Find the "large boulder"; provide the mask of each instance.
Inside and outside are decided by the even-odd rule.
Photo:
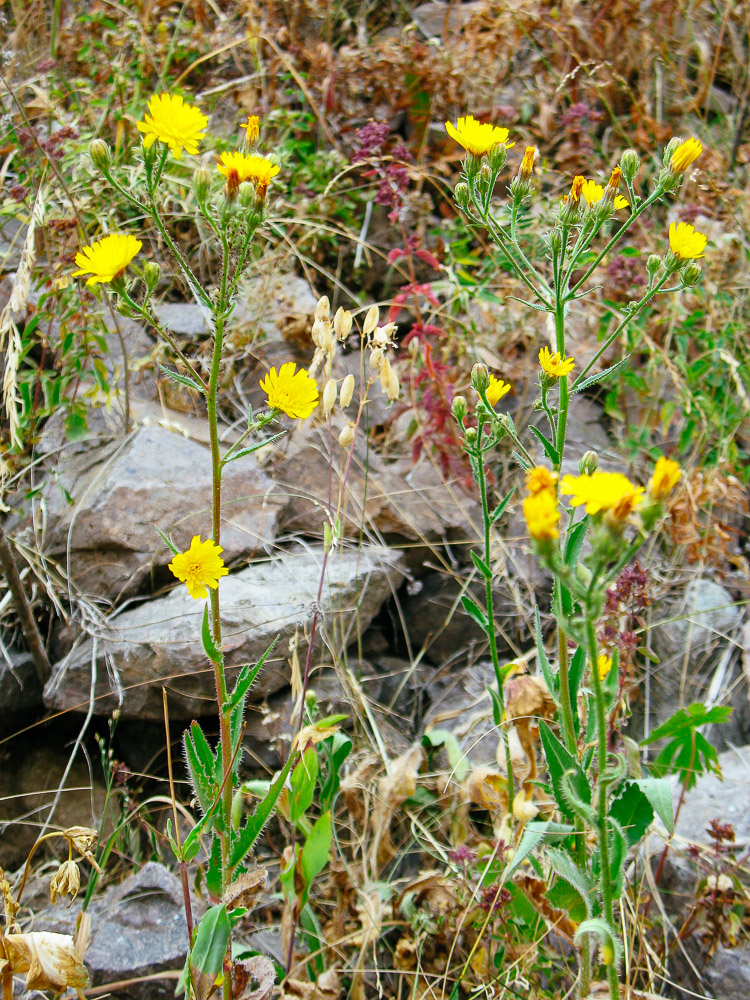
[[[212,485],[210,453],[202,444],[160,426],[141,426],[127,438],[61,460],[54,478],[44,490],[45,522],[44,552],[66,565],[77,586],[87,594],[112,600],[135,591],[152,571],[166,566],[172,555],[159,538],[156,528],[172,536],[178,547],[186,549],[193,534],[210,534]],[[250,455],[226,466],[222,478],[222,543],[228,563],[245,560],[268,550],[276,536],[279,512],[285,501],[276,495],[273,484]]]
[[[120,613],[56,664],[44,695],[48,708],[84,710],[89,704],[92,669],[96,670],[94,711],[104,715],[119,707],[124,717],[161,718],[163,712],[161,687],[167,687],[173,719],[211,714],[215,708],[214,677],[201,643],[201,625],[205,603],[191,598],[182,584],[166,596]],[[290,640],[297,632],[302,649],[314,615],[324,554],[320,547],[290,550],[272,561],[252,565],[221,580],[223,643],[230,685],[240,666],[258,659],[276,636],[281,637],[274,654],[266,663],[250,693],[253,701],[261,700],[289,683],[290,673],[287,662]],[[342,650],[367,628],[385,600],[400,584],[403,574],[402,554],[384,547],[368,546],[357,549],[342,548],[329,556],[321,601],[317,635],[335,650]]]

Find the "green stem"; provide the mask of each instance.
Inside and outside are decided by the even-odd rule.
[[[484,466],[484,454],[481,441],[483,426],[480,422],[477,436],[475,465],[481,500],[484,530],[484,564],[489,567],[491,559],[491,522],[487,496],[487,490]],[[498,688],[499,704],[504,707],[503,680],[499,662],[495,632],[492,583],[491,576],[485,579],[485,594],[488,623],[487,633],[490,647],[490,652]],[[501,717],[499,728],[499,736],[503,746],[506,763],[508,790],[508,811],[512,814],[514,799],[514,782],[510,746],[502,725],[503,721]]]
[[[597,725],[597,750],[598,762],[597,793],[597,834],[600,858],[599,892],[601,899],[603,917],[615,937],[617,933],[615,926],[612,891],[610,876],[610,857],[607,822],[608,812],[608,786],[604,778],[607,766],[607,740],[608,734],[603,689],[597,666],[598,648],[594,622],[590,611],[587,608],[587,640]],[[620,1000],[619,979],[615,960],[606,966],[611,1000]]]

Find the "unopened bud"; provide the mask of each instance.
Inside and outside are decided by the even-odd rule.
[[[356,432],[356,426],[354,422],[348,422],[342,429],[338,437],[338,442],[341,447],[345,448],[352,444],[354,440]]]
[[[468,185],[464,182],[460,182],[456,184],[454,195],[456,202],[461,209],[466,210],[468,207],[470,199],[470,190]]]
[[[479,392],[486,392],[490,385],[490,379],[489,372],[485,364],[478,363],[473,366],[471,374],[471,382],[473,387]]]
[[[503,168],[507,159],[507,150],[505,144],[501,143],[497,143],[490,148],[487,157],[488,163],[492,171],[496,173]]]
[[[452,414],[458,423],[462,424],[467,412],[467,402],[464,396],[457,395],[453,400],[451,407]]]
[[[315,320],[328,320],[330,317],[330,303],[328,297],[324,295],[319,299],[315,309]]]
[[[666,168],[669,166],[672,156],[677,148],[682,144],[683,140],[681,137],[673,137],[665,148],[663,158],[663,164]]]
[[[372,305],[366,314],[363,326],[363,332],[364,336],[368,336],[375,330],[378,325],[379,317],[379,310],[377,305]]]
[[[251,209],[255,208],[256,202],[256,191],[255,186],[249,181],[242,181],[239,186],[237,196],[237,202],[240,208],[245,209]]]
[[[635,150],[631,149],[627,149],[622,154],[620,162],[620,167],[623,177],[630,183],[632,183],[640,168],[640,160]]]
[[[144,280],[149,291],[152,291],[157,286],[160,276],[160,265],[155,261],[147,261],[144,265]]]
[[[479,170],[482,159],[467,151],[464,161],[464,171],[469,178],[475,177]]]
[[[350,373],[344,379],[341,387],[339,399],[341,408],[344,408],[348,406],[352,399],[355,386],[355,379],[354,375]]]
[[[656,274],[659,270],[662,264],[662,258],[656,254],[652,254],[647,258],[646,265],[646,269],[650,279],[653,280]]]
[[[681,273],[682,283],[684,287],[689,287],[694,285],[699,281],[702,274],[702,267],[696,261],[692,261],[683,268]]]
[[[211,174],[205,167],[201,166],[196,169],[193,175],[193,191],[199,203],[203,203],[208,196],[211,182]]]
[[[477,437],[477,429],[474,427],[470,427],[466,429],[465,435],[467,443],[472,444],[476,443]]]
[[[579,475],[591,475],[597,470],[599,462],[598,454],[592,450],[587,450],[579,461]]]
[[[89,146],[89,154],[94,165],[97,169],[103,172],[107,172],[111,164],[111,156],[109,148],[106,142],[100,139],[94,139]]]
[[[482,184],[487,185],[491,183],[493,176],[493,171],[488,162],[482,163],[479,173],[479,178]]]
[[[339,341],[344,342],[348,337],[351,331],[353,322],[351,313],[339,306],[334,317],[334,330]]]
[[[331,378],[326,383],[323,394],[323,408],[326,418],[330,414],[335,404],[337,395],[337,388],[335,379]]]

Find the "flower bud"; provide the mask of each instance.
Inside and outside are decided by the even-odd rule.
[[[344,342],[348,337],[351,331],[353,322],[351,313],[339,306],[334,317],[334,330],[339,341]]]
[[[338,442],[341,447],[345,448],[352,444],[354,440],[356,432],[356,425],[352,422],[348,422],[342,429],[338,437]]]
[[[493,171],[487,162],[482,164],[479,173],[480,182],[484,185],[489,186],[493,178]]]
[[[201,166],[196,169],[193,175],[193,191],[199,203],[203,203],[208,196],[210,188],[211,178],[211,173],[205,167]]]
[[[579,461],[579,475],[591,475],[597,470],[599,462],[598,454],[592,450],[587,450]]]
[[[684,268],[681,275],[682,279],[682,283],[684,287],[689,287],[696,284],[699,281],[702,274],[702,267],[696,262],[691,260]]]
[[[472,178],[476,176],[479,170],[481,162],[481,157],[477,157],[468,151],[464,160],[464,170],[468,178]]]
[[[237,202],[240,208],[245,209],[251,209],[255,208],[256,202],[256,191],[255,186],[249,181],[242,181],[239,186],[237,196]]]
[[[160,265],[155,261],[147,261],[144,265],[144,279],[147,287],[150,292],[157,286],[160,276]]]
[[[464,396],[458,395],[453,399],[451,407],[452,414],[458,423],[462,424],[467,412],[467,402]]]
[[[366,314],[363,326],[363,332],[364,336],[368,336],[375,330],[378,325],[379,317],[379,310],[377,305],[372,305]]]
[[[94,139],[89,146],[89,154],[94,165],[99,171],[106,172],[109,170],[111,163],[111,155],[107,143],[100,139]]]
[[[650,280],[652,281],[662,265],[662,258],[656,254],[652,254],[647,258],[646,265],[646,269]]]
[[[640,168],[640,160],[635,150],[631,149],[627,149],[622,154],[620,162],[620,168],[625,179],[630,183],[632,183]]]
[[[665,148],[663,156],[663,164],[666,168],[670,164],[671,158],[677,147],[681,145],[683,141],[681,137],[673,137]]]
[[[477,437],[477,429],[474,427],[470,427],[466,429],[465,435],[467,443],[472,444],[476,443]]]
[[[318,301],[315,310],[315,320],[328,320],[330,317],[330,303],[327,296],[323,295]]]
[[[323,394],[323,408],[325,416],[329,416],[335,404],[337,395],[337,387],[335,379],[331,378],[326,383]]]
[[[352,399],[355,386],[355,379],[354,375],[350,373],[344,379],[341,387],[339,399],[341,408],[344,408],[348,406]]]
[[[471,374],[471,385],[479,392],[486,392],[490,385],[490,379],[489,372],[485,364],[478,363],[473,366]]]
[[[504,167],[507,159],[507,150],[505,144],[501,143],[497,143],[492,146],[488,152],[487,159],[489,165],[492,171],[496,173]]]
[[[454,195],[456,202],[461,209],[465,210],[468,208],[470,199],[470,192],[469,185],[462,181],[456,184]]]

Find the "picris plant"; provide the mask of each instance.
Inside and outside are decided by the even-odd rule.
[[[258,151],[259,120],[249,116],[240,150],[222,153],[213,172],[201,165],[193,172],[193,191],[199,212],[221,250],[221,269],[214,288],[203,287],[165,224],[161,207],[161,189],[168,184],[168,159],[197,154],[209,118],[178,96],[163,94],[150,98],[147,115],[136,125],[144,136],[142,146],[143,190],[129,188],[118,177],[106,144],[98,139],[90,148],[91,158],[111,187],[148,218],[173,258],[192,295],[209,319],[213,343],[208,378],[183,354],[170,331],[159,323],[151,303],[159,281],[159,265],[153,261],[137,265],[142,242],[131,234],[111,233],[76,254],[77,274],[88,276],[87,285],[106,284],[112,293],[115,307],[123,315],[146,322],[169,345],[181,370],[161,369],[168,377],[196,391],[205,399],[213,480],[210,538],[195,537],[184,553],[162,534],[173,555],[169,568],[186,585],[192,598],[205,601],[201,643],[214,672],[220,737],[213,748],[197,721],[183,735],[187,769],[202,817],[182,840],[176,823],[167,833],[182,875],[190,948],[179,988],[190,996],[209,996],[220,987],[225,1000],[239,1000],[259,977],[259,970],[232,958],[232,929],[259,890],[258,870],[248,871],[252,851],[302,753],[316,755],[315,745],[333,737],[338,720],[325,719],[300,729],[284,766],[265,791],[251,816],[244,815],[244,794],[239,775],[246,699],[251,686],[274,644],[257,663],[242,666],[230,687],[222,645],[221,580],[228,572],[221,555],[222,469],[279,437],[283,430],[269,436],[266,429],[284,415],[296,421],[308,418],[319,403],[318,385],[310,373],[290,362],[270,370],[261,382],[269,406],[258,414],[249,411],[245,430],[233,444],[222,450],[217,419],[217,401],[225,332],[239,282],[250,261],[253,239],[264,222],[268,187],[281,166]],[[205,884],[214,904],[195,927],[191,911],[187,867],[202,849],[206,849]],[[318,837],[316,857],[326,859],[331,838],[324,845]],[[351,316],[336,317],[340,325],[351,327]],[[125,276],[129,267],[135,278]]]
[[[582,999],[590,994],[593,970],[593,942],[599,945],[598,960],[605,969],[611,1000],[620,997],[619,970],[624,952],[614,908],[623,891],[626,857],[658,813],[668,827],[672,824],[671,794],[665,778],[643,777],[641,769],[620,750],[613,733],[619,710],[618,653],[599,639],[607,590],[657,526],[667,497],[682,475],[676,462],[660,457],[646,488],[634,484],[620,471],[601,471],[594,452],[579,457],[579,475],[562,475],[570,405],[576,394],[608,378],[628,358],[597,372],[598,362],[643,308],[658,296],[680,291],[698,281],[707,238],[685,222],[669,227],[669,252],[647,257],[645,289],[582,370],[576,374],[569,320],[570,304],[594,291],[591,281],[602,262],[617,250],[638,218],[679,187],[685,172],[703,150],[698,140],[673,138],[664,152],[663,166],[651,191],[643,198],[633,188],[641,164],[635,151],[626,149],[605,186],[577,175],[544,236],[546,267],[536,266],[525,253],[518,236],[518,219],[533,190],[535,150],[529,147],[508,187],[508,202],[501,207],[494,200],[497,181],[507,161],[509,130],[466,117],[445,125],[448,133],[466,149],[462,175],[455,189],[455,200],[472,225],[483,228],[503,253],[528,296],[520,300],[529,308],[550,314],[554,323],[554,343],[540,349],[537,409],[546,417],[546,431],[530,425],[526,434],[498,406],[511,387],[479,364],[471,372],[478,399],[472,407],[462,396],[452,404],[480,494],[484,525],[483,549],[471,557],[486,586],[485,608],[464,596],[464,608],[486,634],[498,685],[491,692],[506,771],[508,811],[525,828],[504,876],[508,879],[530,853],[546,843],[550,869],[576,889],[588,914],[575,933],[580,956],[577,992]],[[508,680],[517,665],[501,665],[495,639],[490,535],[510,503],[512,493],[493,506],[487,486],[487,465],[499,443],[508,439],[525,478],[524,518],[536,556],[554,578],[551,604],[557,632],[556,657],[548,658],[536,609],[537,659],[543,682],[554,701],[556,728],[537,721],[557,817],[543,822],[530,819],[543,804],[533,773],[517,781],[505,729],[517,713],[507,712]],[[542,447],[546,463],[535,462],[531,449]],[[616,217],[619,224],[610,236],[609,221]]]

